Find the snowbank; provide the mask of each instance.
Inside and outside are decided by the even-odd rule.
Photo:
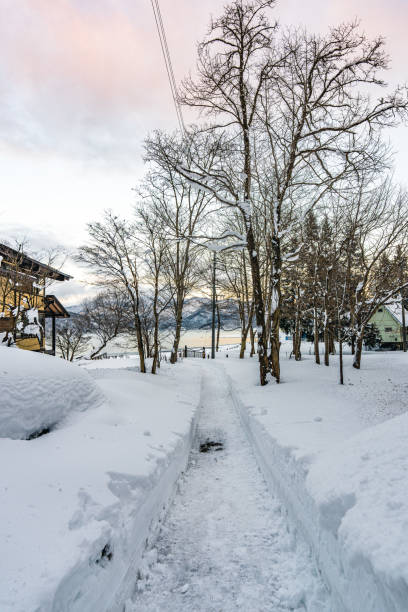
[[[257,386],[257,366],[231,359],[224,364],[230,375],[232,392],[257,454],[259,463],[270,486],[277,489],[298,528],[310,544],[319,566],[331,588],[336,611],[393,612],[406,611],[408,598],[408,455],[407,451],[408,433],[407,395],[408,387],[406,355],[385,353],[364,355],[366,371],[352,370],[350,357],[346,358],[346,386],[337,385],[337,373],[334,367],[316,366],[310,358],[301,362],[285,361],[282,369],[285,377],[282,385]],[[383,403],[388,391],[391,401],[386,410]]]
[[[1,391],[0,412],[0,437],[19,439],[25,439],[41,430],[53,428],[73,410],[85,410],[101,403],[103,399],[102,394],[88,374],[72,364],[45,354],[39,354],[14,348],[0,347],[0,387]]]
[[[333,578],[338,574],[342,579],[340,590],[349,609],[356,610],[356,602],[364,602],[364,610],[393,611],[406,611],[408,604],[408,464],[407,444],[408,440],[408,414],[403,414],[379,425],[371,427],[334,448],[332,453],[319,458],[311,470],[306,481],[307,491],[317,506],[321,532],[325,533],[326,541],[335,544],[333,560],[342,563],[332,569]]]
[[[5,612],[94,612],[123,610],[118,604],[128,597],[134,587],[141,556],[148,538],[153,537],[161,516],[174,492],[176,480],[186,464],[194,429],[195,416],[200,396],[200,369],[187,365],[162,368],[158,376],[142,375],[135,370],[120,370],[115,359],[115,368],[91,371],[95,386],[106,398],[104,402],[84,412],[73,411],[59,428],[34,440],[0,439],[0,450],[2,502],[0,506],[0,539],[2,543],[0,562],[0,611]],[[88,373],[73,365],[77,376],[88,378]]]

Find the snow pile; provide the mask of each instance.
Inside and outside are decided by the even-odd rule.
[[[88,384],[106,397],[105,401],[84,412],[72,411],[57,429],[34,440],[0,439],[0,452],[2,501],[0,505],[0,540],[2,544],[0,563],[0,612],[99,612],[118,609],[118,603],[130,596],[148,537],[154,537],[160,518],[173,495],[176,481],[186,464],[194,429],[195,415],[200,395],[200,370],[193,367],[163,367],[158,376],[140,374],[136,369],[118,369],[118,360],[111,360],[115,367],[87,372],[75,365],[67,368],[73,381],[95,379]],[[60,364],[61,360],[32,355],[40,361],[48,360]],[[25,357],[25,352],[11,349],[5,352]],[[130,360],[123,360],[124,368],[128,366]]]
[[[337,446],[330,455],[326,453],[315,462],[306,481],[307,490],[318,506],[320,526],[332,536],[338,547],[344,575],[342,589],[351,610],[354,601],[365,600],[365,610],[406,610],[408,599],[408,457],[407,449],[408,435],[408,414],[405,414],[368,429]]]
[[[312,357],[301,362],[285,361],[283,371],[286,376],[282,385],[257,386],[257,363],[250,367],[235,359],[226,360],[234,396],[265,477],[272,488],[278,491],[299,530],[308,541],[323,575],[331,588],[336,610],[375,612],[401,612],[407,610],[408,592],[408,538],[407,527],[408,505],[408,455],[407,451],[408,429],[407,399],[408,381],[404,354],[365,354],[365,370],[355,371],[351,366],[351,356],[346,356],[346,385],[342,387],[337,382],[336,359],[333,367],[315,366]],[[384,410],[384,395],[392,392],[392,403]]]
[[[0,351],[0,387],[1,391],[0,414],[0,437],[19,439],[25,439],[34,434],[54,427],[73,410],[84,410],[102,403],[103,396],[89,375],[74,365],[52,356],[12,348],[2,347]]]

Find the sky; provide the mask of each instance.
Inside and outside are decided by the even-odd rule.
[[[150,0],[0,0],[0,241],[27,238],[34,251],[59,245],[72,253],[86,241],[86,224],[100,218],[104,210],[110,208],[123,215],[130,215],[135,199],[133,188],[143,175],[143,139],[154,129],[175,129],[177,125]],[[270,15],[282,25],[301,25],[314,32],[325,32],[331,26],[358,18],[366,34],[371,37],[381,34],[386,40],[392,66],[386,77],[391,86],[408,82],[407,42],[408,0],[281,0]],[[194,72],[197,42],[205,35],[210,16],[221,14],[224,0],[159,0],[177,82],[190,72]],[[57,286],[55,290],[67,305],[79,303],[83,297],[93,292],[86,271],[69,258],[64,265],[64,271],[75,276],[72,281]],[[395,151],[395,178],[407,186],[406,171],[408,164],[408,127],[402,126],[386,133]]]

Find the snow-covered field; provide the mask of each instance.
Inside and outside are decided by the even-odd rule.
[[[284,360],[282,385],[257,386],[257,367],[235,359],[225,360],[233,395],[251,438],[266,480],[284,501],[292,521],[310,544],[321,571],[332,591],[336,610],[390,612],[408,610],[408,377],[408,355],[399,353],[364,353],[361,372],[352,369],[350,356],[346,356],[346,385],[337,385],[337,359],[333,358],[333,366],[315,365],[311,356],[300,362]]]
[[[176,480],[186,464],[193,434],[195,414],[200,400],[200,369],[186,364],[183,368],[164,366],[157,377],[140,375],[135,369],[108,368],[119,365],[117,360],[98,363],[105,368],[88,370],[51,357],[1,347],[0,353],[1,390],[0,419],[0,457],[1,473],[0,534],[1,548],[0,571],[0,612],[46,612],[51,611],[100,612],[114,605],[112,597],[125,597],[128,588],[132,589],[147,537],[153,537],[158,518],[174,493]],[[10,438],[26,438],[32,429],[50,427],[50,433],[31,440]],[[122,366],[129,367],[129,360],[122,360]]]
[[[56,358],[0,347],[0,379],[3,399],[0,404],[0,540],[3,546],[0,564],[0,612],[112,612],[249,610],[259,612],[288,609],[327,612],[402,612],[408,610],[408,356],[401,353],[364,353],[361,372],[351,368],[351,355],[345,355],[345,386],[338,385],[337,357],[329,367],[315,365],[306,345],[302,362],[289,361],[290,346],[282,345],[282,385],[259,386],[256,358],[239,360],[235,349],[218,353],[216,363],[200,359],[185,359],[174,367],[164,362],[158,376],[140,375],[136,357],[69,364]],[[198,447],[208,436],[224,443],[221,452],[197,453]],[[257,471],[253,452],[270,491]],[[188,471],[181,479],[192,446]],[[199,417],[198,438],[193,434]]]

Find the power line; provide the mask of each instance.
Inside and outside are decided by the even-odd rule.
[[[186,130],[178,97],[177,87],[170,55],[165,31],[158,0],[151,0],[154,15],[159,38],[169,82],[173,100],[175,107],[178,122],[182,133],[186,133]]]

